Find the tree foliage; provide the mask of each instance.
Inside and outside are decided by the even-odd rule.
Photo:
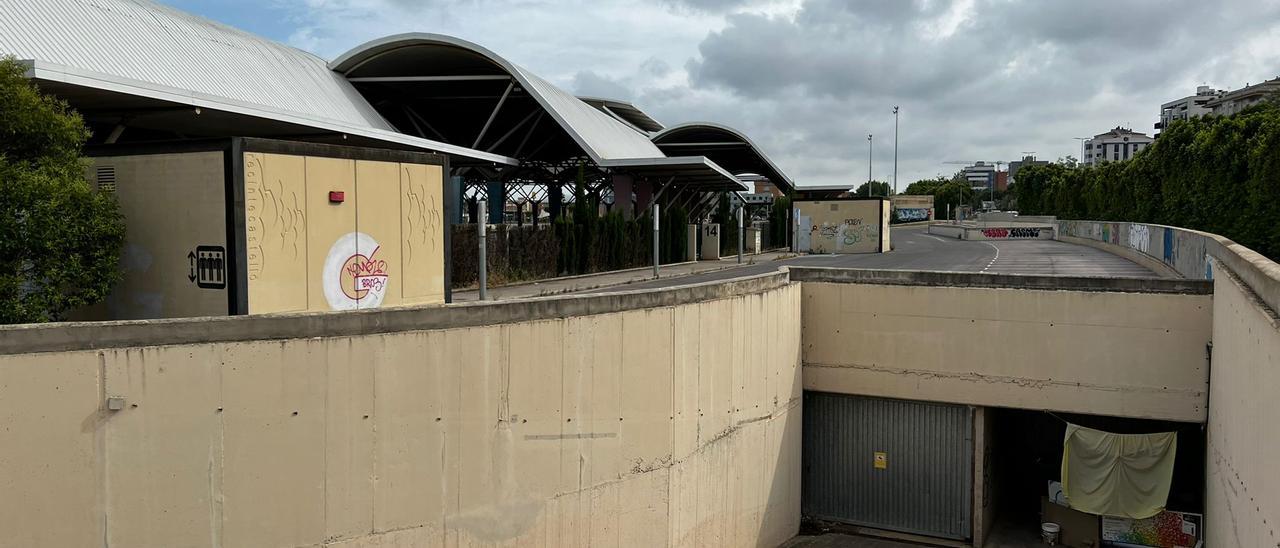
[[[113,197],[95,192],[85,179],[85,166],[79,154],[90,133],[81,118],[66,103],[40,93],[24,75],[26,69],[12,58],[0,58],[0,262],[6,266],[0,272],[0,323],[46,322],[64,319],[68,311],[103,300],[120,277],[118,265],[124,234],[123,221]]]
[[[870,182],[861,184],[855,191],[855,195],[859,197],[868,197],[877,196],[886,197],[891,194],[889,182],[871,181]]]
[[[770,211],[768,228],[769,232],[768,243],[769,246],[776,247],[788,245],[789,241],[788,231],[791,220],[791,199],[787,196],[775,198],[775,202]]]
[[[1221,234],[1274,259],[1280,257],[1280,166],[1280,105],[1265,103],[1229,117],[1199,117],[1172,123],[1153,143],[1125,162],[1106,162],[1095,167],[1073,168],[1058,164],[1028,166],[1019,171],[1015,192],[1019,211],[1026,214],[1044,214],[1073,219],[1141,222],[1190,228]]]
[[[911,195],[933,195],[935,216],[938,220],[947,218],[948,212],[954,212],[959,205],[975,205],[983,198],[972,190],[969,183],[960,177],[939,177],[937,178],[920,180],[912,183],[904,190],[904,194]]]

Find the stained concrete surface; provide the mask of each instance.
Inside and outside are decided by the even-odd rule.
[[[626,291],[722,280],[774,271],[783,266],[798,266],[906,270],[927,270],[1063,276],[1155,277],[1155,273],[1131,261],[1092,247],[1048,240],[984,241],[953,240],[927,233],[924,226],[892,228],[893,252],[881,254],[808,255],[796,257],[791,254],[778,251],[744,257],[744,265],[737,265],[735,254],[719,260],[661,266],[662,279],[652,280],[650,269],[637,269],[539,281],[489,289],[489,300],[501,300],[558,294]],[[478,296],[476,290],[454,290],[453,302],[475,301]]]
[[[926,270],[1062,276],[1137,277],[1156,277],[1155,273],[1131,261],[1092,247],[1048,240],[984,241],[953,240],[925,233],[925,227],[893,228],[893,252],[880,254],[809,255],[676,278],[654,280],[598,289],[589,292],[605,292],[662,287],[721,280],[771,271],[783,266],[807,266],[847,268],[903,270]]]
[[[826,533],[826,534],[807,536],[796,536],[778,548],[918,548],[931,545],[903,542],[877,538],[836,533]]]

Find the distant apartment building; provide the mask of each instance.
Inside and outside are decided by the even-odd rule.
[[[1032,165],[1044,165],[1050,163],[1047,161],[1038,160],[1033,156],[1028,155],[1019,160],[1013,161],[1009,163],[1008,174],[1008,184],[1012,185],[1016,183],[1016,179],[1017,173],[1021,168]]]
[[[962,169],[962,175],[974,190],[984,189],[982,190],[990,189],[997,179],[997,166],[979,161],[972,165]]]
[[[1280,76],[1274,79],[1228,92],[1205,103],[1205,107],[1210,110],[1213,116],[1227,116],[1235,114],[1249,107],[1262,102],[1269,97],[1280,97]]]
[[[1153,138],[1143,133],[1135,132],[1127,128],[1117,127],[1109,131],[1099,134],[1084,143],[1084,157],[1081,162],[1085,165],[1095,165],[1104,161],[1121,161],[1129,159],[1140,150],[1154,142]]]
[[[1216,90],[1209,86],[1198,86],[1195,95],[1161,104],[1160,121],[1154,125],[1156,130],[1162,130],[1168,127],[1172,122],[1210,114],[1213,110],[1207,105],[1211,101],[1221,97],[1228,92],[1224,90]]]

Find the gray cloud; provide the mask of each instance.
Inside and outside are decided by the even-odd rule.
[[[1087,136],[1122,123],[1150,133],[1160,103],[1189,94],[1199,75],[1214,73],[1222,52],[1259,35],[1280,35],[1280,9],[1271,4],[1133,1],[1022,2],[978,0],[948,35],[946,21],[955,6],[946,2],[852,2],[808,0],[794,18],[747,14],[730,15],[724,28],[708,35],[698,46],[700,55],[686,63],[692,88],[772,107],[763,116],[739,117],[750,131],[784,128],[794,137],[777,142],[788,158],[817,179],[841,175],[828,159],[841,157],[847,181],[866,179],[866,133],[876,134],[875,177],[891,170],[893,117],[888,113],[893,104],[903,105],[900,161],[911,178],[956,170],[946,160],[1010,160],[1029,150],[1051,158],[1077,152],[1072,137]],[[1280,52],[1245,64],[1260,68],[1280,60]],[[1219,36],[1233,36],[1235,41],[1222,44]]]
[[[588,70],[576,73],[573,79],[572,88],[577,95],[597,97],[609,99],[630,100],[632,96],[631,92],[625,85],[592,71]]]
[[[667,125],[698,119],[721,122],[745,131],[802,184],[857,183],[866,178],[866,134],[875,134],[873,177],[886,178],[892,170],[893,104],[902,106],[899,163],[902,183],[956,170],[947,160],[1010,160],[1029,150],[1051,159],[1079,151],[1074,137],[1088,136],[1123,123],[1150,134],[1160,103],[1190,94],[1199,83],[1230,89],[1280,74],[1280,3],[1273,0],[1071,0],[664,0],[654,3],[613,0],[582,3],[547,0],[270,0],[294,44],[331,58],[364,41],[396,32],[423,31],[456,35],[481,44],[573,92],[628,99]],[[198,10],[189,0],[168,0]]]

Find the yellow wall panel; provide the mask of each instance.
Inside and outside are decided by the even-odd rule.
[[[401,164],[401,221],[403,240],[403,275],[400,282],[405,303],[443,302],[444,292],[444,263],[443,180],[441,167],[421,164]]]
[[[305,159],[301,156],[255,153],[244,153],[244,171],[249,313],[258,313],[308,310],[309,306],[307,280],[308,251],[307,228],[307,193]]]
[[[354,284],[357,308],[373,308],[403,304],[400,280],[406,275],[401,267],[400,179],[399,164],[386,162],[355,161],[356,189],[355,201],[358,232],[368,236],[357,239],[359,257],[346,265],[347,272],[343,276],[343,285]]]
[[[307,185],[307,209],[309,221],[307,235],[308,249],[308,298],[311,310],[356,309],[356,302],[352,285],[342,288],[344,266],[357,252],[355,189],[355,164],[354,160],[308,157],[304,159]],[[330,191],[344,192],[344,203],[329,203]]]

